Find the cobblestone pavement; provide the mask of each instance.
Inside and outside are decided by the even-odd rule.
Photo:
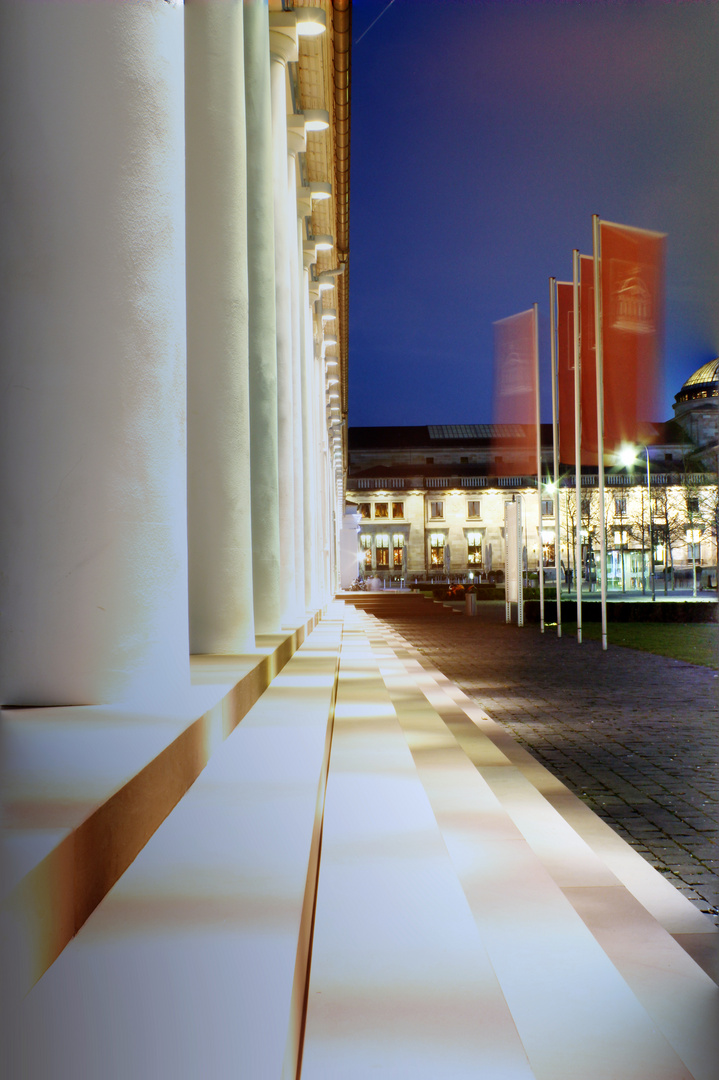
[[[541,635],[537,626],[518,627],[504,623],[504,604],[481,603],[477,618],[425,616],[390,620],[392,626],[483,707],[498,722],[702,910],[712,915],[719,926],[719,679],[713,670],[615,645],[603,653],[599,642],[576,643],[576,637],[557,639],[554,627]]]

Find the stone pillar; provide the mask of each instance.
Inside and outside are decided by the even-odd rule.
[[[303,543],[305,555],[304,572],[304,590],[305,607],[315,609],[320,606],[317,585],[317,545],[315,541],[318,510],[316,496],[315,474],[317,451],[317,441],[315,436],[314,409],[316,394],[313,377],[314,355],[314,346],[312,334],[312,313],[309,294],[308,271],[302,269],[300,307],[302,423],[303,459],[303,495],[304,499],[303,530]],[[300,221],[299,241],[301,250],[302,234],[302,222]]]
[[[294,625],[301,616],[297,595],[295,556],[294,431],[291,276],[289,221],[287,172],[288,168],[286,72],[287,61],[297,59],[296,36],[270,29],[270,70],[274,180],[275,272],[279,475],[280,579],[281,617],[283,624]]]
[[[304,468],[305,452],[303,420],[303,387],[302,383],[303,327],[304,282],[301,223],[298,219],[297,150],[306,145],[303,128],[301,140],[297,138],[297,132],[292,129],[288,131],[288,216],[291,289],[293,399],[293,436],[294,494],[294,539],[296,600],[299,610],[304,611],[310,606],[305,582],[307,553],[305,549],[305,472]]]
[[[190,649],[193,653],[242,653],[254,647],[249,411],[246,156],[244,101],[243,10],[242,2],[207,3],[202,0],[186,0],[185,9],[188,417],[188,506]]]
[[[0,484],[4,524],[0,541],[3,681],[0,700],[9,705],[55,705],[135,701],[147,706],[189,686],[187,610],[185,399],[185,287],[183,7],[160,0],[139,3],[4,4],[0,13],[0,128],[3,133],[0,269],[3,285],[0,351],[4,370],[0,426]]]
[[[278,427],[273,178],[268,10],[264,0],[244,0],[245,101],[247,152],[247,222],[249,309],[249,361],[252,560],[255,632],[259,634],[279,632],[281,623],[278,458]]]

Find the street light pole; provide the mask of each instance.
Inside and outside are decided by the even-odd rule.
[[[649,514],[650,567],[651,589],[652,601],[655,601],[654,559],[653,536],[653,526],[651,496],[651,486],[650,465],[649,450],[648,445],[645,445],[646,462],[647,470],[647,483]]]

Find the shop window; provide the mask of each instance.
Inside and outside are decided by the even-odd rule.
[[[371,535],[367,534],[360,534],[360,545],[362,565],[365,570],[371,570],[372,566],[372,544]]]
[[[469,532],[467,535],[468,552],[467,563],[471,566],[482,566],[482,534],[478,532]]]
[[[374,516],[380,519],[384,518],[388,518],[389,514],[389,504],[386,502],[376,502]]]
[[[430,536],[430,564],[433,569],[439,568],[443,568],[444,564],[444,557],[445,535],[442,533],[432,533]]]
[[[430,501],[430,518],[443,518],[443,501]]]
[[[480,500],[468,500],[467,505],[467,517],[479,519],[481,517],[480,510]]]
[[[393,534],[393,567],[402,570],[403,560],[404,536],[400,534]]]
[[[396,501],[392,503],[392,517],[395,519],[400,518],[404,518],[404,503],[400,501]]]
[[[626,497],[619,497],[615,496],[614,501],[614,514],[620,516],[625,516],[627,512],[627,501]]]
[[[358,512],[361,519],[369,519],[371,516],[371,503],[358,503]]]
[[[389,536],[385,534],[378,534],[375,541],[376,551],[376,565],[378,569],[389,567]]]

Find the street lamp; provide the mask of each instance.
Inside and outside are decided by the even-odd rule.
[[[621,463],[627,467],[631,467],[637,460],[637,451],[643,449],[646,457],[646,477],[648,498],[649,518],[650,575],[652,600],[655,601],[654,560],[653,533],[653,520],[652,515],[650,461],[648,445],[639,448],[626,444],[621,449],[619,455]]]

